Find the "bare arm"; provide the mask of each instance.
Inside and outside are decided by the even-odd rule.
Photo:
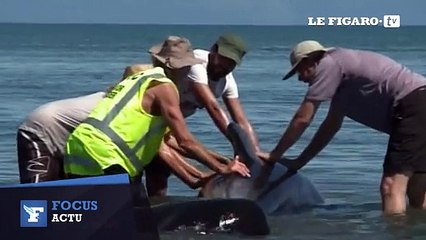
[[[201,182],[206,178],[212,174],[210,173],[204,173],[200,171],[196,168],[187,162],[185,160],[178,152],[171,148],[167,144],[163,143],[162,144],[159,151],[160,160],[164,161],[175,175],[190,187],[194,189],[199,187]]]
[[[180,147],[197,159],[204,160],[201,162],[214,171],[219,173],[226,174],[230,173],[232,171],[238,172],[244,176],[248,176],[248,170],[246,166],[240,162],[236,162],[232,165],[224,165],[219,162],[213,157],[208,154],[208,150],[199,143],[188,130],[183,116],[180,110],[178,96],[175,90],[171,84],[160,84],[156,86],[155,99],[161,110],[162,115],[168,123]]]
[[[171,148],[172,148],[179,153],[185,157],[194,159],[198,161],[202,161],[201,159],[197,159],[196,156],[191,155],[191,154],[180,147],[179,146],[174,136],[170,134],[165,140],[165,143]],[[220,154],[214,151],[207,149],[208,153],[218,161],[224,164],[228,164],[231,159],[227,158],[227,157]]]
[[[331,140],[339,130],[341,127],[344,117],[343,113],[334,108],[330,108],[326,118],[323,122],[315,135],[310,143],[297,159],[299,161],[304,165],[316,156]]]
[[[344,116],[341,112],[336,109],[331,107],[328,113],[326,118],[323,122],[311,141],[310,143],[300,155],[297,159],[293,160],[285,160],[281,163],[288,166],[291,169],[297,170],[304,166],[320,152],[331,140],[340,129],[344,118]]]
[[[271,159],[276,160],[280,158],[290,147],[294,145],[310,124],[321,102],[311,101],[305,99],[302,103],[298,110],[295,114],[289,126],[285,132],[282,136],[279,142],[276,146],[271,153]]]
[[[227,137],[227,127],[230,122],[225,112],[220,105],[207,85],[198,83],[191,83],[193,92],[197,98],[205,107],[208,113],[219,130]]]
[[[242,128],[246,131],[249,136],[251,142],[255,147],[255,151],[260,151],[259,143],[256,135],[253,129],[244,112],[239,99],[237,98],[228,98],[224,97],[223,99],[228,109],[233,120],[242,126]]]

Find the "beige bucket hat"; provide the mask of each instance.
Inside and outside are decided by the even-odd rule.
[[[191,44],[189,40],[185,38],[177,36],[168,36],[166,40],[163,43],[155,45],[149,49],[149,53],[158,60],[163,63],[168,67],[173,69],[177,69],[202,63],[205,61],[195,58]]]

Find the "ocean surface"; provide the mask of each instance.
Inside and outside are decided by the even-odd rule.
[[[288,56],[293,45],[302,40],[315,39],[327,46],[337,46],[372,50],[386,54],[422,74],[426,74],[426,27],[405,27],[398,29],[387,29],[380,27],[336,27],[226,26],[83,25],[56,25],[0,24],[0,184],[18,182],[15,135],[17,127],[27,114],[38,106],[49,101],[82,95],[105,89],[120,78],[125,66],[137,63],[148,63],[147,48],[160,42],[168,35],[180,35],[189,38],[195,47],[208,49],[221,33],[232,32],[240,34],[247,42],[249,50],[242,63],[234,72],[239,87],[241,102],[258,135],[263,149],[268,151],[273,148],[291,119],[306,91],[306,85],[294,79],[287,81],[280,80],[289,67]],[[269,218],[272,234],[262,239],[424,239],[426,235],[426,212],[410,210],[405,217],[396,218],[382,217],[379,188],[383,158],[386,150],[387,136],[346,119],[341,130],[327,148],[300,172],[313,182],[325,199],[325,207],[304,213]],[[187,120],[191,130],[205,145],[224,154],[232,155],[231,146],[214,126],[205,111],[201,111]],[[328,106],[326,102],[321,107],[312,125],[299,141],[286,155],[290,157],[297,156],[308,143],[326,114]],[[232,235],[200,235],[192,233],[164,234],[162,239],[234,239],[243,237]],[[173,177],[170,182],[169,195],[194,196],[198,193],[190,189]]]

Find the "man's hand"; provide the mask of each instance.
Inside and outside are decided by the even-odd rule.
[[[290,170],[293,171],[297,171],[305,165],[307,163],[300,161],[302,160],[294,159],[283,158],[278,160],[279,163],[284,165],[285,166]]]
[[[237,158],[229,162],[226,166],[221,172],[221,174],[225,175],[233,173],[237,173],[244,177],[250,177],[250,171],[245,164],[239,161],[237,156]]]
[[[302,162],[301,160],[295,159],[294,160],[283,157],[284,158],[280,158],[280,156],[275,156],[274,157],[273,152],[269,153],[263,152],[258,152],[256,153],[259,158],[268,163],[275,163],[277,162],[287,167],[289,170],[296,171],[303,167],[306,163]]]
[[[260,152],[256,152],[256,155],[262,160],[266,162],[270,162],[271,163],[275,162],[279,160],[281,156],[278,155],[273,152],[268,153],[266,152],[258,151]]]
[[[269,162],[270,160],[270,153],[264,152],[258,151],[260,152],[256,152],[257,157],[258,157],[262,160],[266,162]]]
[[[203,176],[199,178],[197,182],[192,187],[192,189],[195,189],[204,187],[210,180],[218,175],[219,174],[214,172],[212,173],[203,173]]]

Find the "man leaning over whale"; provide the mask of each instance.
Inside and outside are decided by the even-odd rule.
[[[297,44],[290,55],[291,69],[282,80],[287,80],[297,72],[299,79],[308,85],[308,90],[302,103],[293,118],[289,126],[274,149],[268,154],[258,154],[267,161],[278,161],[281,157],[300,137],[312,121],[321,102],[331,100],[328,113],[311,142],[301,154],[294,160],[287,160],[281,161],[290,169],[297,170],[303,167],[319,153],[331,140],[341,127],[345,116],[378,131],[389,134],[389,140],[383,166],[383,172],[380,187],[382,202],[382,207],[385,214],[400,214],[406,212],[406,196],[408,196],[409,204],[416,208],[426,209],[426,129],[424,124],[426,120],[426,78],[412,71],[389,57],[369,51],[341,48],[325,48],[318,41],[307,40]]]
[[[247,133],[248,139],[254,147],[256,151],[260,151],[259,142],[251,124],[245,114],[239,99],[237,83],[232,73],[236,66],[240,64],[247,51],[246,42],[239,36],[232,33],[221,34],[212,45],[209,51],[201,49],[195,49],[194,54],[196,58],[202,61],[202,63],[192,65],[186,75],[181,78],[177,83],[180,95],[180,106],[185,118],[194,114],[198,109],[205,108],[213,122],[223,135],[229,140],[227,128],[231,121],[238,123]],[[158,188],[151,191],[156,195],[164,195],[167,188],[167,169],[164,167],[164,174],[159,173],[153,176],[155,184],[148,184],[151,186],[155,186]],[[194,158],[194,156],[178,146],[174,138],[171,134],[166,143],[170,151],[178,152],[179,154],[187,157]],[[210,151],[209,154],[220,162],[225,163],[230,159]],[[222,98],[231,118],[229,118],[227,112],[219,105],[218,97]],[[156,45],[149,50],[153,57],[159,50],[160,45]],[[155,162],[160,164],[172,156],[168,156],[159,156],[164,160]]]
[[[246,169],[243,164],[239,164],[236,160],[221,166],[220,163],[216,163],[212,158],[206,157],[204,159],[210,160],[209,164],[212,168],[221,173],[227,174],[234,171],[243,174],[241,175],[246,175],[247,173]],[[44,169],[40,169],[44,173],[51,172],[45,176],[47,177],[45,178],[33,177],[29,177],[28,181],[26,179],[25,182],[40,181],[49,180],[61,179],[62,177],[60,173],[61,171],[57,169],[59,168],[51,169],[48,167],[53,165],[48,162],[45,164],[37,164],[43,167],[44,165]],[[182,164],[177,164],[182,168],[177,170],[177,172],[185,170],[187,172],[194,170],[190,166]],[[21,170],[21,175],[25,175],[25,169],[28,169],[28,160],[27,163],[20,161],[20,165],[25,166],[19,169]],[[71,123],[63,127],[68,130],[73,131]],[[195,155],[203,155],[203,153],[208,151],[201,151],[200,150],[201,154],[196,153]],[[173,68],[169,69],[171,70],[165,71],[170,74],[173,70]],[[77,123],[83,120],[82,116],[81,119],[76,119]],[[61,161],[57,161],[57,165],[62,165]],[[47,128],[50,126],[39,126],[43,128]],[[99,100],[93,101],[95,102],[100,101]],[[181,131],[185,129],[186,128],[182,128]],[[179,69],[176,70],[182,70],[180,67]],[[18,152],[22,152],[19,149]],[[28,150],[27,148],[23,150]],[[36,148],[32,150],[37,150]],[[185,41],[182,42],[185,44]],[[73,119],[73,123],[75,122]],[[29,146],[30,144],[26,144]],[[184,148],[186,147],[188,146],[184,146]],[[97,104],[92,104],[95,105]],[[189,148],[190,150],[190,145]],[[50,159],[53,160],[55,159]],[[23,182],[25,181],[20,181]]]

